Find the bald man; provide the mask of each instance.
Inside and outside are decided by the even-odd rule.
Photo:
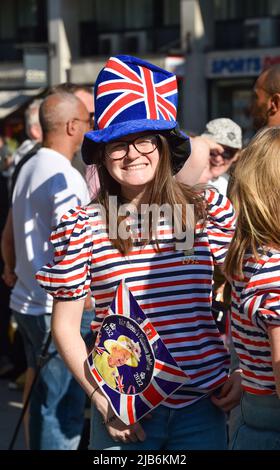
[[[89,113],[91,121],[90,125],[92,129],[94,125],[94,106],[93,91],[93,87],[85,85],[76,84],[71,82],[67,82],[58,85],[54,87],[50,90],[50,94],[64,91],[73,94],[77,97],[83,102],[87,109]],[[84,178],[86,177],[87,168],[82,159],[80,150],[80,149],[76,152],[72,161],[72,165],[79,171]]]
[[[271,127],[280,125],[280,64],[272,66],[261,73],[255,84],[253,94],[253,100],[251,112],[253,120],[253,126],[256,131],[265,126]]]
[[[22,167],[14,188],[11,214],[15,249],[15,259],[9,259],[9,247],[3,247],[4,260],[12,271],[15,262],[16,282],[12,291],[10,304],[23,337],[28,365],[25,395],[33,379],[38,358],[50,330],[50,320],[52,308],[52,300],[40,287],[35,279],[35,274],[41,266],[52,259],[53,251],[49,239],[52,228],[58,224],[62,215],[69,209],[89,202],[89,196],[84,180],[77,170],[72,167],[71,162],[75,153],[80,147],[84,134],[90,127],[90,118],[89,113],[82,101],[71,93],[59,92],[48,96],[41,105],[39,113],[43,136],[43,147]],[[31,450],[56,449],[76,449],[79,443],[84,421],[84,393],[74,381],[56,350],[54,344],[49,347],[50,359],[42,369],[36,386],[31,395],[29,429],[29,445]]]

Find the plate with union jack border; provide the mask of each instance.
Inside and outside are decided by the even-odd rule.
[[[109,401],[116,415],[126,424],[133,424],[156,407],[183,385],[189,381],[189,377],[177,364],[167,349],[153,325],[142,310],[123,280],[117,290],[116,295],[100,328],[94,348],[87,360],[90,371],[102,391]]]

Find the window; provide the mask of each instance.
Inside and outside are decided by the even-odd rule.
[[[168,26],[179,25],[180,23],[180,0],[165,0],[161,3],[163,3],[163,22],[164,26]]]
[[[271,13],[272,4],[276,6],[277,1],[269,0],[214,0],[214,12],[215,20],[224,20],[245,18],[254,17],[269,16]],[[277,9],[280,9],[279,5]]]
[[[5,14],[0,14],[0,60],[20,60],[22,57],[22,50],[15,47],[15,43],[36,42],[47,42],[47,25],[46,0],[1,0],[1,12]]]
[[[147,33],[144,31],[130,31],[132,32],[128,32],[124,33],[124,51],[127,53],[138,53],[142,54],[146,52],[147,48]]]
[[[3,10],[3,6],[5,10],[5,14],[1,14],[0,17],[0,38],[6,40],[10,39],[14,39],[16,36],[16,20],[15,3],[11,1],[7,1],[5,5],[5,6],[1,5]]]
[[[103,32],[107,31],[109,32],[122,30],[124,26],[124,10],[125,4],[124,0],[95,0],[95,8],[96,22],[98,27],[98,31],[102,31]]]
[[[280,36],[279,31],[280,1],[275,0],[214,0],[215,32],[215,48],[220,50],[244,48],[275,47],[279,45]]]
[[[37,0],[18,0],[17,4],[18,18],[18,24],[19,28],[37,27],[38,23],[38,17],[37,19],[38,9],[38,4]]]
[[[149,28],[153,26],[153,0],[141,0],[141,2],[138,0],[125,0],[125,30],[136,29],[141,29],[145,28],[145,29]]]
[[[101,54],[101,49],[106,56],[106,51],[114,49],[117,42],[109,35],[118,34],[119,53],[137,52],[143,54],[150,52],[161,52],[171,50],[169,48],[180,45],[180,0],[79,0],[80,4],[79,13],[80,43],[80,52],[82,56]]]
[[[17,0],[16,6],[17,16],[17,41],[22,42],[42,42],[47,41],[47,21],[46,4],[46,0]]]
[[[120,35],[116,33],[111,33],[113,34],[100,34],[98,38],[98,50],[99,54],[104,55],[118,54],[120,50]]]

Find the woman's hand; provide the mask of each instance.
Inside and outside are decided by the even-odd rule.
[[[198,136],[191,139],[191,154],[180,171],[175,175],[176,180],[182,183],[187,185],[192,186],[199,183],[207,183],[213,176],[211,172],[210,163],[210,155],[212,151],[219,152],[223,151],[223,147],[219,144],[205,137]]]
[[[192,186],[198,183],[201,176],[205,169],[209,166],[210,158],[210,150],[208,142],[204,142],[206,141],[200,137],[191,138],[191,154],[180,171],[174,176],[178,182]]]
[[[127,425],[122,422],[114,413],[108,401],[99,389],[93,396],[92,400],[97,409],[101,414],[103,418],[104,424],[108,432],[112,439],[116,442],[121,442],[125,443],[141,441],[141,442],[146,439],[146,435],[140,423],[136,423],[132,425]]]
[[[122,442],[126,443],[139,441],[141,442],[146,439],[146,435],[140,423],[136,423],[132,425],[127,425],[122,422],[116,415],[112,415],[112,417],[109,422],[104,424],[106,427],[108,432],[112,438],[116,442]],[[112,412],[111,408],[110,410],[111,414]]]
[[[242,392],[241,381],[241,370],[237,370],[232,373],[228,379],[222,387],[219,395],[212,395],[211,400],[213,404],[220,408],[225,412],[229,411],[240,403],[241,396]]]

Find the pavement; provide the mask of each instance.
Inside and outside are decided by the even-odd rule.
[[[8,380],[0,379],[0,450],[7,450],[10,443],[22,409],[22,391],[16,390],[8,390]],[[22,424],[18,436],[14,445],[14,450],[21,450],[25,449],[23,430]]]
[[[22,410],[22,390],[10,390],[8,387],[9,380],[0,378],[0,451],[4,450],[8,450],[11,441],[17,424]],[[84,429],[79,447],[80,450],[84,450],[88,448],[89,434],[89,419],[90,415],[89,402],[85,409],[85,420]],[[23,429],[23,424],[21,424],[18,435],[13,447],[13,450],[25,450],[24,436]]]

